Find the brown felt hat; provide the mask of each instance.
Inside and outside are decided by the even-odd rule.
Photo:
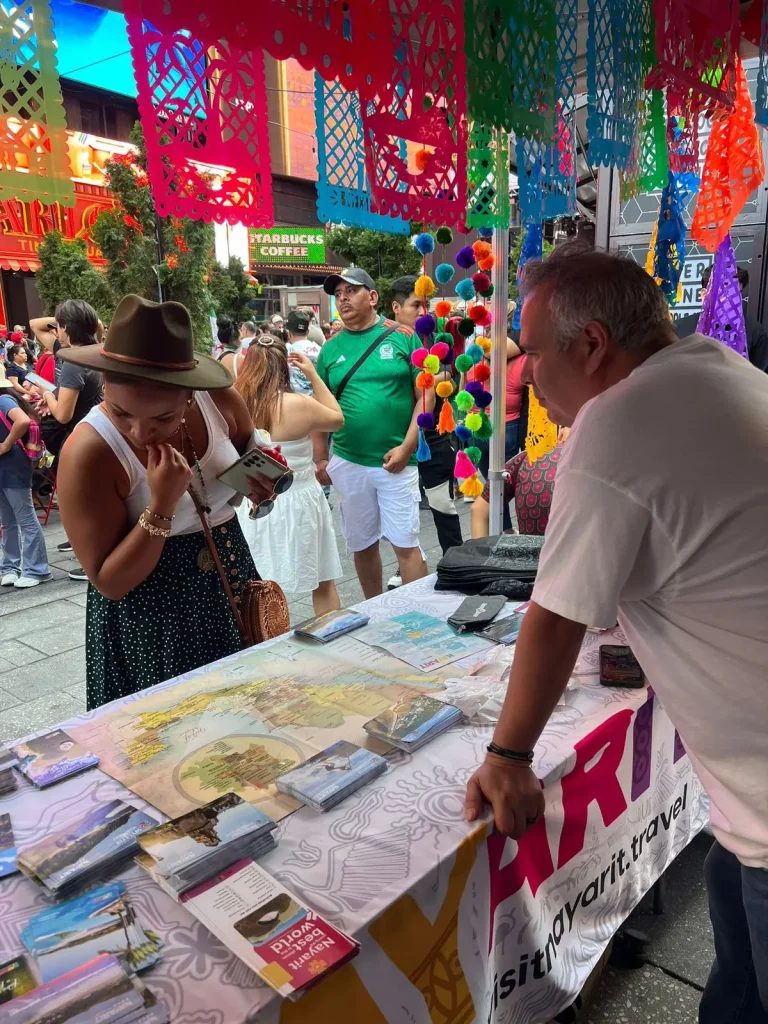
[[[57,357],[65,361],[106,373],[173,386],[204,391],[232,387],[232,378],[225,367],[211,357],[194,352],[192,328],[189,312],[182,304],[171,301],[158,303],[130,293],[120,301],[111,320],[105,344],[65,347],[58,349]]]

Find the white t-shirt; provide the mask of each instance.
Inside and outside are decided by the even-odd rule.
[[[748,866],[768,867],[768,376],[720,343],[696,334],[655,354],[621,382],[585,405],[578,415],[559,464],[551,514],[533,599],[549,611],[585,624],[609,627],[618,619],[641,666],[678,731],[711,801],[712,826],[719,841]]]

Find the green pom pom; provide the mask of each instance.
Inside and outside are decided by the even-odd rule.
[[[451,334],[447,332],[441,332],[435,336],[433,344],[444,343],[451,347],[453,346],[453,338]]]
[[[433,355],[428,355],[424,360],[423,365],[423,369],[428,372],[433,374],[438,372],[440,368],[440,361],[438,357]]]
[[[494,286],[495,285],[491,284],[488,289],[478,294],[485,298],[490,298],[494,293]]]
[[[462,318],[458,325],[458,332],[465,337],[471,337],[474,335],[476,327],[474,321],[469,318]]]
[[[473,360],[465,354],[460,354],[455,361],[455,368],[460,373],[467,373],[474,365]]]
[[[437,242],[442,245],[446,245],[451,243],[453,239],[453,235],[451,229],[447,227],[441,227],[437,229],[435,236]]]
[[[465,424],[476,436],[482,425],[482,417],[480,413],[469,413],[465,419]]]
[[[483,439],[490,438],[493,434],[493,427],[487,413],[483,412],[479,414],[480,422],[477,428],[471,428],[476,437]]]
[[[474,398],[468,391],[460,391],[456,396],[455,403],[460,411],[465,412],[472,408],[474,405]]]
[[[470,459],[474,466],[478,467],[481,457],[481,452],[479,448],[474,446],[472,446],[465,449],[465,453]]]

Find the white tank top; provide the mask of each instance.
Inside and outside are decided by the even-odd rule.
[[[208,447],[200,462],[210,508],[209,521],[213,527],[223,524],[235,515],[235,508],[228,503],[237,492],[215,479],[241,456],[229,438],[228,424],[207,392],[195,392],[195,398],[204,420],[208,437]],[[105,440],[119,460],[129,480],[129,493],[125,501],[130,522],[135,524],[150,502],[146,470],[124,438],[100,407],[96,405],[75,429],[87,423]],[[177,504],[171,530],[172,536],[197,532],[203,528],[190,495],[184,494]],[[192,485],[199,496],[201,488],[197,471],[193,469]]]

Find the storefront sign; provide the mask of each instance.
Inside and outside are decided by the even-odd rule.
[[[325,246],[325,231],[321,229],[294,227],[276,227],[271,229],[251,230],[250,235],[250,265],[283,263],[290,264],[324,264],[326,259]]]

